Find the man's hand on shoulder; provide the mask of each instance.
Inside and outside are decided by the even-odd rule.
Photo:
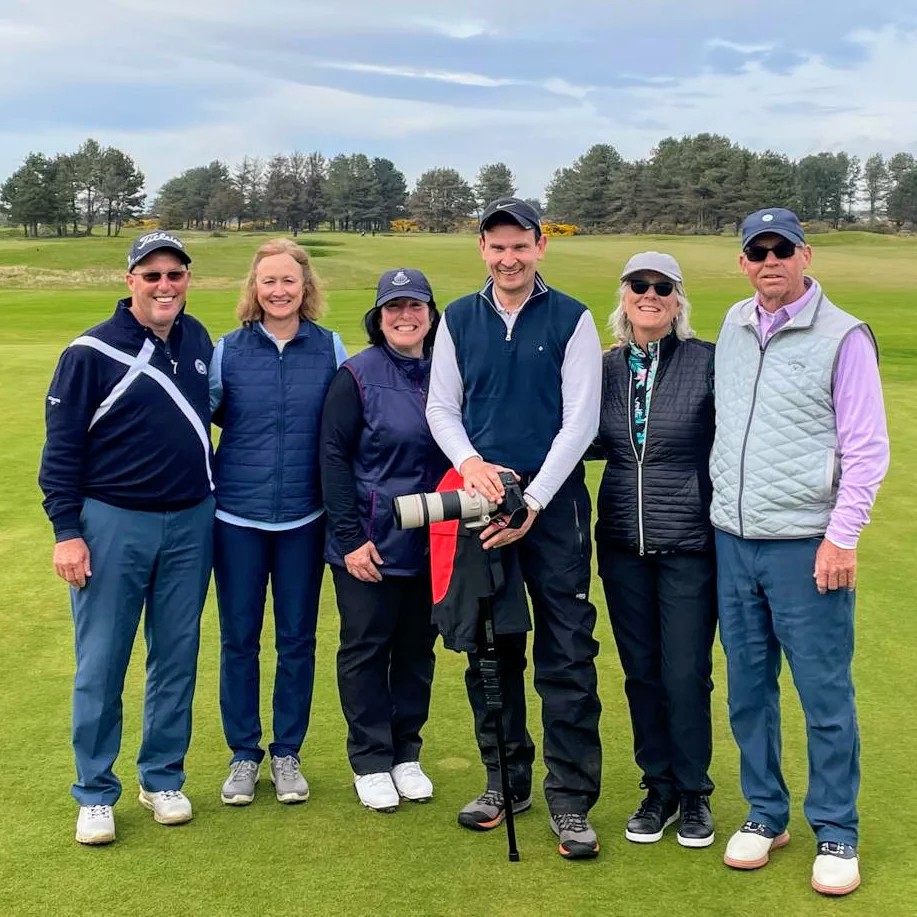
[[[845,588],[851,591],[856,587],[857,553],[856,548],[840,548],[825,538],[817,550],[815,564],[814,577],[818,591],[822,594],[841,588]]]
[[[53,555],[53,563],[56,573],[70,585],[79,589],[84,588],[91,574],[90,561],[90,553],[87,545],[82,536],[61,541],[55,544]]]
[[[459,469],[464,481],[464,489],[471,497],[479,493],[492,503],[499,503],[503,501],[505,493],[504,488],[499,476],[499,472],[510,470],[502,466],[486,462],[478,456],[473,456],[464,461]]]

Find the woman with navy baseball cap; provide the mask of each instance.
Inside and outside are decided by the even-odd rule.
[[[447,466],[427,427],[425,409],[430,372],[430,353],[439,317],[428,280],[418,269],[402,268],[385,272],[379,280],[375,302],[363,319],[371,346],[342,365],[331,384],[325,404],[321,435],[321,473],[328,528],[325,559],[331,564],[341,622],[337,667],[342,708],[348,725],[347,748],[359,801],[372,810],[392,812],[402,798],[423,803],[433,797],[433,784],[420,767],[421,732],[428,715],[434,664],[435,629],[431,621],[432,600],[427,529],[397,530],[391,508],[394,496],[433,490]]]

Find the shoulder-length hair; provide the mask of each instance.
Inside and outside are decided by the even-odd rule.
[[[247,276],[243,284],[236,315],[244,324],[263,320],[264,312],[257,299],[256,278],[258,264],[265,258],[281,254],[288,254],[301,266],[303,280],[303,297],[299,310],[299,317],[304,320],[315,321],[325,312],[325,302],[320,281],[313,269],[308,254],[303,247],[290,239],[280,238],[263,243],[256,252]]]
[[[384,307],[376,306],[366,312],[363,319],[363,325],[366,332],[369,345],[380,346],[385,343],[385,337],[381,327],[381,309]],[[423,341],[423,349],[425,354],[431,353],[440,319],[440,315],[434,299],[431,298],[427,304],[430,312],[431,327]]]
[[[634,340],[633,327],[625,312],[624,305],[624,297],[629,288],[628,280],[623,280],[619,289],[619,296],[618,305],[609,317],[608,327],[614,334],[619,342],[628,343]],[[673,323],[673,328],[678,339],[684,340],[696,337],[695,332],[690,324],[690,303],[686,295],[683,284],[679,282],[674,282],[674,288],[677,300],[680,307],[677,316]]]

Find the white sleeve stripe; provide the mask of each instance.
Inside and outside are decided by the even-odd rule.
[[[205,463],[210,489],[214,489],[210,458],[210,440],[207,431],[198,414],[173,382],[161,371],[144,363],[138,370],[134,378],[142,372],[155,381],[162,387],[189,422],[197,435],[204,450]],[[70,346],[87,346],[117,361],[129,366],[128,375],[148,343],[152,348],[152,342],[147,341],[137,358],[118,350],[104,342],[90,336],[82,336],[73,341]],[[94,416],[91,426],[98,418]],[[119,395],[127,388],[126,384]],[[106,400],[110,399],[115,389]]]

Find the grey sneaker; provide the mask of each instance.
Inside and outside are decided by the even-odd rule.
[[[561,813],[552,815],[550,821],[551,829],[559,839],[558,851],[560,855],[568,859],[592,858],[598,855],[599,847],[596,833],[589,822],[585,815],[576,813]]]
[[[304,802],[309,799],[310,793],[309,786],[306,780],[300,772],[300,762],[293,755],[281,756],[272,756],[270,764],[271,780],[274,785],[277,799],[283,803],[293,803]]]
[[[231,765],[229,776],[222,785],[221,798],[223,804],[241,806],[248,805],[254,800],[256,787],[260,774],[260,766],[258,762],[250,759],[235,760]]]
[[[461,809],[458,815],[458,823],[462,826],[473,830],[484,831],[498,827],[505,819],[505,811],[504,798],[502,792],[488,789],[484,793],[467,804]],[[522,799],[514,795],[512,801],[514,815],[519,814],[531,808],[531,794]]]

